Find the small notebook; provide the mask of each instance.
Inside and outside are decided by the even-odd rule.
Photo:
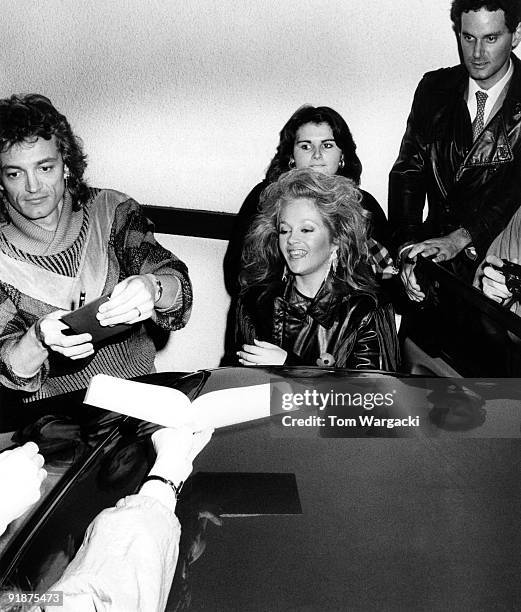
[[[96,316],[100,305],[109,300],[109,295],[105,295],[90,302],[84,306],[63,316],[61,320],[68,325],[71,330],[76,334],[85,333],[90,333],[92,337],[92,342],[97,343],[131,328],[130,324],[119,324],[112,326],[101,326]]]

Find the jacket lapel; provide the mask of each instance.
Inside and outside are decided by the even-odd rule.
[[[433,156],[435,162],[432,166],[433,174],[440,192],[446,199],[450,191],[454,186],[455,182],[454,168],[460,167],[472,143],[472,128],[466,100],[468,85],[468,74],[463,66],[459,66],[454,72],[449,79],[439,84],[438,88],[431,93],[432,104],[435,110],[434,129],[432,140],[434,149]]]
[[[493,165],[499,165],[512,162],[514,157],[510,143],[517,140],[517,134],[521,125],[521,62],[513,55],[514,71],[506,92],[498,100],[498,106],[503,99],[502,105],[492,117],[480,135],[472,145],[458,171],[456,179],[459,183],[466,175],[467,170]]]
[[[505,125],[504,118],[504,109],[501,109],[487,125],[473,144],[460,167],[457,178],[459,182],[464,175],[464,170],[478,167],[510,163],[513,159],[513,155],[508,136],[508,132]]]

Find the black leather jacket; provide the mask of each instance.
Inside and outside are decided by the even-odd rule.
[[[521,203],[521,62],[513,55],[514,72],[502,106],[473,144],[472,139],[472,128],[465,98],[468,85],[468,74],[463,65],[427,73],[418,85],[398,158],[390,174],[389,197],[389,216],[395,247],[410,241],[416,242],[431,237],[443,236],[463,226],[471,235],[480,260],[495,236],[502,230]],[[427,220],[421,223],[426,193],[429,205]]]
[[[291,277],[287,283],[279,283],[264,294],[255,286],[239,296],[236,323],[236,344],[239,349],[244,343],[252,344],[254,338],[267,341],[281,347],[288,352],[287,365],[308,365],[331,366],[355,369],[379,369],[395,371],[400,363],[393,308],[390,304],[380,305],[376,297],[366,293],[350,290],[349,294],[328,282],[313,299],[295,294]]]

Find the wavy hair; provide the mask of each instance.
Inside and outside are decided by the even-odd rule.
[[[267,187],[261,194],[259,210],[246,237],[242,258],[242,269],[240,281],[243,292],[252,286],[265,287],[267,291],[274,283],[280,282],[286,262],[279,249],[278,241],[280,216],[282,208],[286,202],[296,199],[309,199],[314,202],[324,223],[329,231],[330,239],[338,245],[338,265],[334,280],[345,288],[365,291],[374,294],[376,290],[376,283],[368,265],[367,226],[368,213],[360,206],[361,193],[351,179],[337,175],[329,175],[307,168],[292,170],[280,176],[278,180]]]
[[[344,157],[344,167],[338,169],[337,174],[352,179],[358,186],[362,170],[362,165],[356,153],[356,146],[347,124],[340,114],[331,108],[323,106],[317,107],[306,105],[299,108],[291,117],[281,130],[279,143],[276,153],[269,166],[266,176],[267,181],[271,183],[278,179],[280,175],[290,169],[289,163],[292,156],[297,133],[301,126],[308,123],[316,124],[327,123],[331,128],[336,145],[341,149]]]
[[[73,133],[68,120],[53,105],[49,99],[39,94],[28,94],[24,96],[13,95],[9,98],[0,99],[0,152],[7,152],[13,145],[42,138],[49,141],[55,135],[58,149],[69,172],[67,183],[67,188],[71,196],[74,209],[80,208],[87,200],[89,196],[88,188],[82,177],[87,165],[81,142]]]
[[[453,23],[453,28],[455,32],[459,34],[461,30],[461,16],[463,12],[478,11],[484,8],[489,11],[493,12],[499,10],[503,10],[505,14],[505,23],[509,31],[513,34],[521,20],[521,2],[518,0],[494,0],[490,1],[484,0],[453,0],[450,12],[450,16]]]

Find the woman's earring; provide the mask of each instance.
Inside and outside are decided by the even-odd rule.
[[[290,169],[294,169],[296,166],[295,160],[292,156],[289,161],[288,166]]]
[[[67,167],[65,167],[64,170],[64,185],[67,190],[68,185],[67,182],[68,184],[69,175],[69,171]]]
[[[337,273],[336,272],[338,264],[338,255],[336,250],[331,253],[329,265],[328,276],[330,272],[333,276]]]
[[[343,153],[342,155],[339,162],[338,169],[341,170],[345,167],[345,163]]]
[[[283,273],[282,277],[282,281],[285,282],[287,281],[288,277],[288,268],[286,264],[285,264]]]

